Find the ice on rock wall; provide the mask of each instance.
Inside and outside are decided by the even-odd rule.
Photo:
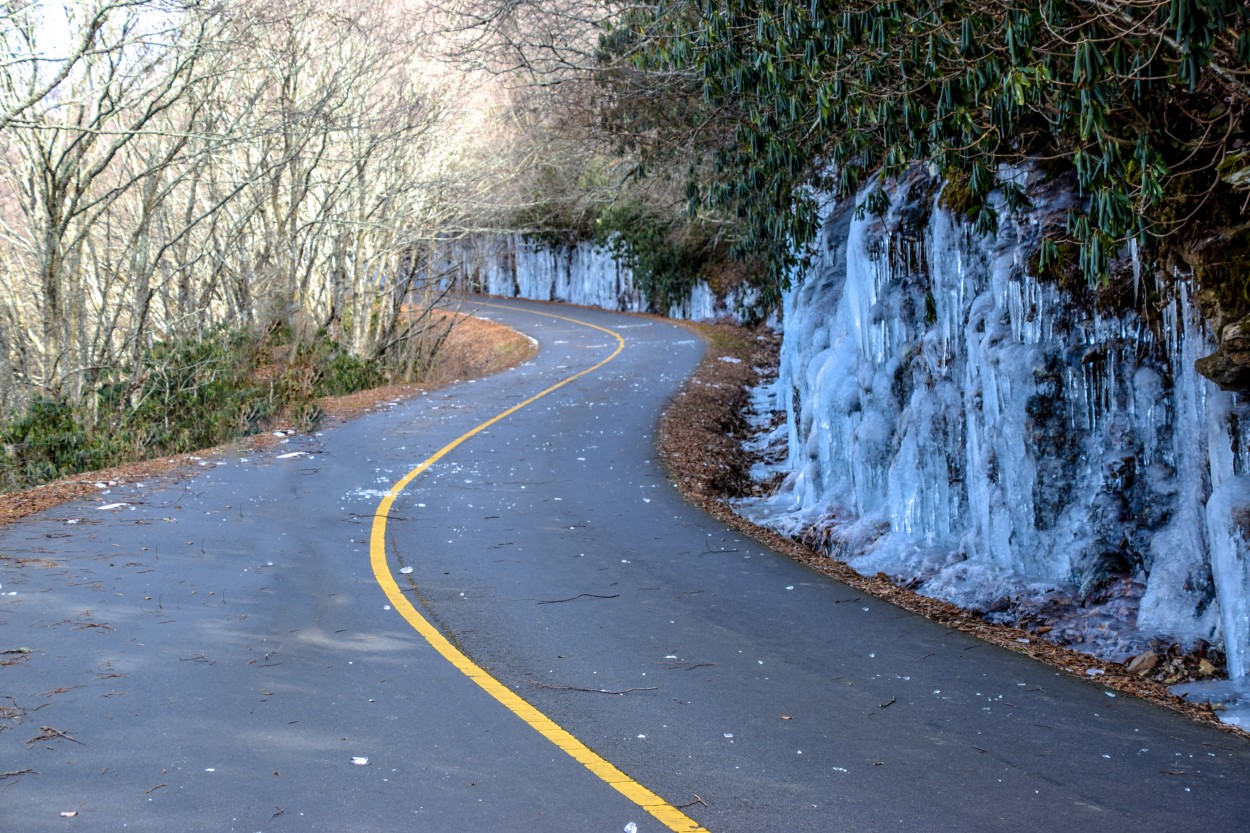
[[[1229,479],[1215,489],[1207,504],[1206,520],[1210,544],[1211,566],[1220,607],[1224,637],[1228,643],[1243,645],[1250,644],[1250,599],[1244,591],[1250,586],[1250,507],[1250,477],[1241,476]],[[1247,676],[1249,658],[1245,652],[1230,651],[1228,655],[1229,677],[1238,678]]]
[[[858,216],[849,202],[829,211],[813,265],[784,296],[781,365],[761,407],[785,412],[788,447],[783,486],[774,496],[741,501],[740,511],[787,534],[802,536],[869,575],[881,571],[915,584],[919,591],[997,616],[1050,625],[1052,638],[1110,659],[1124,659],[1159,639],[1227,643],[1230,673],[1243,676],[1250,665],[1250,486],[1245,407],[1196,373],[1193,360],[1209,351],[1206,331],[1183,280],[1110,311],[1031,276],[1028,268],[1046,224],[1061,222],[1071,196],[1046,190],[1023,171],[1034,208],[1016,219],[1001,205],[998,234],[981,238],[939,205],[937,184],[919,172],[890,187],[891,207],[885,217]]]
[[[720,297],[705,283],[697,283],[683,301],[667,310],[653,310],[644,293],[635,287],[631,269],[617,259],[609,248],[586,243],[572,245],[532,242],[519,235],[486,235],[455,243],[448,248],[443,273],[452,277],[456,289],[467,292],[550,301],[558,301],[628,312],[661,312],[673,318],[703,320],[737,316],[737,296]]]

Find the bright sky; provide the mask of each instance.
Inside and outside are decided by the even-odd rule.
[[[42,61],[39,71],[41,77],[49,80],[62,70],[65,61],[73,57],[73,52],[79,45],[84,25],[102,10],[113,7],[104,31],[118,32],[123,20],[131,21],[128,36],[130,43],[168,31],[176,13],[173,5],[163,0],[139,0],[138,5],[132,0],[29,0],[18,13],[34,24],[35,38],[33,55]],[[10,48],[25,50],[19,39]],[[109,41],[109,35],[104,34],[105,41]],[[114,37],[111,42],[116,45]]]
[[[64,60],[69,48],[70,28],[69,17],[70,5],[62,0],[34,0],[33,9],[37,23],[36,42],[42,57],[55,60]]]

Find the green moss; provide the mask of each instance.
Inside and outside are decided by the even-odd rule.
[[[966,217],[981,204],[981,200],[975,194],[971,187],[969,176],[953,172],[948,175],[946,183],[939,197],[939,206],[961,217]]]
[[[1224,183],[1234,188],[1244,189],[1250,186],[1250,151],[1240,151],[1229,154],[1218,167],[1217,174]]]

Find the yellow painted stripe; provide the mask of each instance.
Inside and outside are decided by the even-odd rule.
[[[684,833],[709,833],[703,827],[659,796],[634,780],[598,754],[472,661],[416,610],[400,589],[387,561],[385,541],[388,517],[397,496],[414,480],[435,463],[473,436],[575,380],[599,369],[617,357],[625,347],[625,340],[616,332],[587,322],[552,314],[527,311],[599,330],[615,338],[618,346],[606,359],[551,386],[472,429],[449,443],[409,472],[392,486],[377,508],[370,538],[370,561],[376,579],[394,608],[438,653],[495,699],[591,772],[673,831]]]

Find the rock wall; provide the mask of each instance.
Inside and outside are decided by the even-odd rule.
[[[445,263],[445,272],[459,291],[569,303],[628,312],[656,312],[675,318],[690,320],[711,320],[724,317],[737,317],[737,295],[718,296],[706,283],[697,283],[682,302],[666,310],[653,309],[645,295],[635,287],[632,271],[614,256],[610,249],[585,243],[574,245],[548,245],[529,241],[519,235],[493,235],[460,242],[449,248]]]

